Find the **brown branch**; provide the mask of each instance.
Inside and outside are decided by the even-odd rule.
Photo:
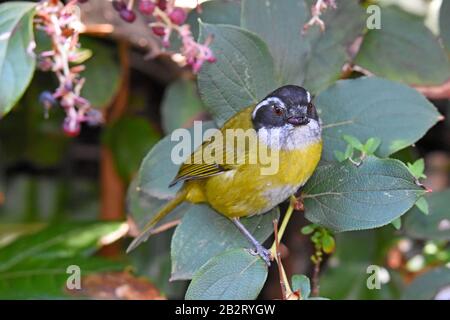
[[[172,228],[175,227],[181,223],[181,219],[177,219],[172,221],[171,221],[164,224],[152,230],[150,234],[153,235],[163,232]]]

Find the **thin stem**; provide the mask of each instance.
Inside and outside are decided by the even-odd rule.
[[[312,280],[312,296],[316,296],[315,297],[319,296],[319,283],[320,265],[320,261],[318,261],[314,264],[314,268]]]
[[[281,226],[278,233],[280,243],[285,231],[285,230],[294,210],[294,206],[295,200],[296,202],[295,196],[291,196],[290,201],[289,207],[288,208],[283,219]],[[276,238],[275,240],[271,247],[270,251],[273,257],[277,256],[276,255]]]
[[[280,284],[282,296],[282,300],[286,300],[286,286],[284,281],[284,271],[283,267],[281,263],[281,256],[279,248],[279,241],[277,241],[278,237],[278,221],[274,219],[273,223],[274,227],[274,233],[276,248],[276,252],[275,259],[277,263]]]

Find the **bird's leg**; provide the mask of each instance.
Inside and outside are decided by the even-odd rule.
[[[268,250],[261,245],[245,227],[240,221],[239,218],[232,218],[231,220],[246,238],[251,242],[255,249],[253,253],[254,255],[258,255],[264,260],[268,267],[269,266],[270,266],[271,255],[269,250]]]

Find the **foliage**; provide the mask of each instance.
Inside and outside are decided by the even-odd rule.
[[[357,1],[337,1],[337,8],[330,7],[320,14],[326,29],[313,26],[302,29],[310,21],[312,0],[245,0],[234,2],[216,0],[203,4],[203,12],[192,11],[186,21],[193,30],[184,28],[184,18],[177,22],[170,9],[152,8],[163,21],[151,22],[153,31],[167,47],[172,30],[179,34],[186,61],[198,74],[185,74],[169,86],[163,98],[161,113],[163,131],[168,135],[160,140],[158,131],[144,119],[127,115],[106,126],[101,141],[113,154],[116,170],[123,181],[128,183],[127,210],[138,230],[179,190],[181,184],[168,188],[180,167],[169,160],[177,142],[169,135],[174,129],[190,125],[200,114],[209,114],[213,120],[202,124],[202,130],[219,127],[237,112],[259,101],[276,88],[286,84],[302,85],[311,92],[322,122],[324,146],[321,163],[301,192],[306,219],[312,223],[301,230],[310,237],[315,249],[311,262],[318,268],[326,255],[332,255],[321,279],[321,296],[333,298],[434,298],[442,287],[440,281],[449,282],[448,269],[443,267],[420,276],[405,289],[402,283],[402,273],[384,264],[385,253],[400,241],[400,236],[429,241],[447,255],[438,262],[447,261],[449,235],[448,190],[428,195],[420,180],[426,178],[424,159],[404,163],[393,155],[419,141],[442,117],[432,103],[414,89],[414,85],[441,85],[450,78],[448,17],[450,6],[447,0],[443,2],[440,14],[440,40],[425,26],[422,18],[393,7],[382,7],[382,29],[366,31],[364,7]],[[230,222],[207,205],[183,204],[157,226],[177,225],[172,237],[164,241],[167,251],[170,240],[171,280],[190,280],[185,299],[256,299],[267,280],[268,268],[261,259],[248,251],[249,243]],[[23,130],[16,140],[1,141],[1,164],[36,160],[42,166],[60,164],[69,141],[55,131],[55,120],[43,120],[33,107],[48,81],[35,71],[36,59],[33,53],[34,33],[36,37],[38,58],[49,49],[39,32],[32,32],[36,7],[33,2],[16,1],[0,4],[0,117],[8,115],[2,122],[0,133]],[[111,222],[55,224],[41,230],[24,231],[20,237],[0,241],[0,298],[66,298],[64,287],[67,265],[76,264],[88,273],[123,269],[124,264],[95,256],[101,238],[119,229],[121,223]],[[70,69],[69,74],[76,74],[79,88],[67,88],[55,68],[55,74],[66,99],[81,95],[89,101],[89,105],[97,109],[110,105],[117,95],[122,74],[116,45],[84,37],[80,41],[88,51],[71,44],[76,55],[70,62],[84,62],[86,69]],[[281,216],[278,207],[265,214],[241,220],[261,243],[272,237],[273,221]],[[366,288],[367,265],[382,264],[391,277],[389,284],[379,291],[371,291]],[[299,299],[311,299],[315,283],[305,275],[294,275],[291,279],[292,289]],[[4,206],[25,206],[20,198],[30,193],[31,203],[37,203],[34,192],[20,192]],[[133,11],[123,6],[119,16],[130,23],[135,18]],[[80,122],[90,122],[101,114],[95,110],[95,116],[66,115]],[[168,267],[169,252],[162,250],[157,268]],[[194,126],[187,130],[191,134],[193,150],[203,142],[192,133],[200,128]],[[44,94],[45,111],[56,103]],[[38,188],[32,179],[30,190]],[[32,215],[28,221],[41,220]],[[33,85],[24,93],[34,76]]]
[[[2,18],[2,23],[0,26],[0,33],[1,37],[0,44],[0,82],[3,84],[0,87],[0,95],[2,98],[0,102],[0,118],[9,112],[25,91],[32,77],[35,66],[35,60],[29,52],[29,46],[33,39],[32,21],[34,13],[33,10],[36,4],[27,2],[12,2],[0,5],[0,15]]]
[[[336,11],[327,14],[324,18],[328,26],[324,33],[314,31],[302,36],[291,26],[307,19],[309,14],[304,1],[269,1],[264,7],[258,1],[244,0],[242,4],[241,22],[239,26],[205,23],[200,23],[200,40],[211,34],[215,35],[211,47],[217,58],[217,62],[203,66],[198,77],[198,86],[202,100],[218,126],[240,109],[258,101],[275,88],[286,83],[303,84],[317,94],[315,102],[323,122],[324,150],[322,159],[331,163],[321,165],[303,190],[307,218],[317,224],[338,232],[352,230],[370,229],[382,226],[396,220],[411,208],[425,192],[405,165],[398,160],[382,159],[414,143],[424,135],[441,117],[433,105],[412,88],[386,79],[373,77],[336,81],[339,77],[341,68],[349,58],[345,50],[363,29],[362,9],[350,1]],[[169,153],[169,137],[166,138],[148,154],[141,167],[139,185],[141,192],[163,199],[174,195],[177,189],[168,191],[165,187],[176,174],[177,166],[167,165],[163,168],[158,165]],[[208,298],[213,292],[209,285],[221,280],[217,269],[227,247],[214,253],[209,261],[201,259],[189,271],[194,277],[187,294],[187,298]],[[179,262],[189,250],[177,250],[177,244],[185,242],[200,230],[198,224],[189,222],[195,216],[199,220],[205,208],[190,205],[186,215],[177,228],[172,243],[172,269],[174,279],[178,278]],[[364,156],[359,166],[349,161],[335,163],[334,153],[345,149],[348,143],[351,147],[348,158],[353,155],[353,150],[360,151]],[[198,244],[215,241],[215,233]],[[250,288],[246,298],[255,298],[254,288]],[[427,74],[436,82],[441,82],[443,77]],[[426,50],[437,50],[439,56],[441,47],[435,46]],[[266,221],[261,227],[270,228],[271,221]],[[426,34],[431,42],[432,34]],[[331,42],[334,50],[328,49]],[[328,65],[323,61],[334,61]],[[231,299],[235,295],[224,296]]]
[[[110,261],[103,258],[91,256],[99,248],[101,238],[119,229],[121,223],[115,222],[94,222],[92,223],[74,223],[49,226],[41,231],[20,237],[8,245],[0,248],[0,297],[4,299],[37,298],[64,298],[69,294],[65,286],[69,275],[67,269],[70,266],[74,265],[79,267],[83,275],[109,270],[120,270],[124,268],[124,263]],[[11,286],[15,290],[10,290]]]

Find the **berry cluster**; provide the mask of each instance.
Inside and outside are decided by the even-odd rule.
[[[81,123],[86,122],[92,125],[99,124],[102,120],[102,116],[100,112],[92,108],[88,100],[84,98],[80,95],[82,89],[85,81],[79,74],[84,70],[84,66],[77,63],[85,58],[85,52],[80,50],[79,39],[79,33],[82,25],[79,18],[76,3],[88,1],[86,0],[71,0],[64,4],[57,0],[43,0],[38,5],[36,9],[35,24],[36,28],[45,32],[51,40],[51,49],[38,54],[37,58],[38,62],[38,68],[43,71],[50,71],[55,73],[59,82],[59,86],[54,92],[46,91],[41,94],[40,101],[44,106],[47,114],[50,108],[58,105],[63,108],[66,113],[66,117],[63,124],[63,128],[65,133],[70,136],[74,136],[78,135],[80,131]]]
[[[154,35],[160,37],[162,42],[162,46],[166,48],[170,47],[170,39],[173,33],[177,33],[181,41],[182,45],[179,52],[184,56],[187,64],[191,66],[194,72],[198,72],[205,61],[214,62],[215,58],[209,46],[212,39],[210,38],[203,44],[196,42],[192,35],[189,24],[185,24],[187,17],[187,12],[182,8],[175,6],[174,0],[138,0],[137,11],[142,15],[152,17],[153,21],[149,25]],[[113,7],[124,21],[131,23],[136,20],[136,14],[134,10],[135,0],[112,0]]]

